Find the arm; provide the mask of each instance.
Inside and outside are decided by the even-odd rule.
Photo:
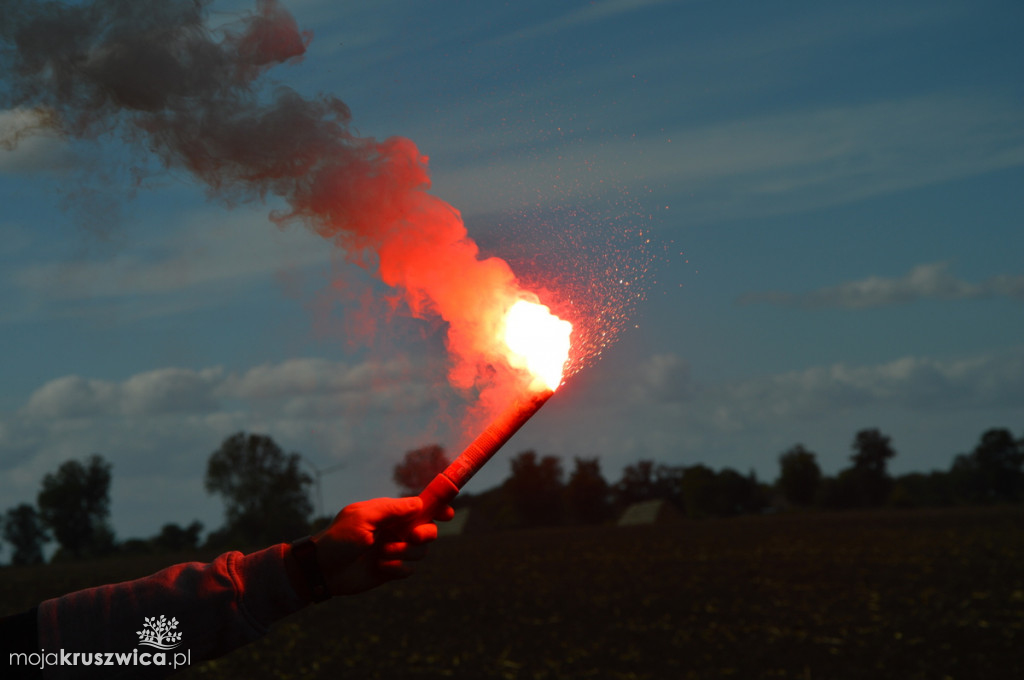
[[[225,553],[209,563],[192,562],[171,566],[145,578],[83,590],[42,602],[38,609],[39,646],[43,651],[67,654],[130,653],[134,651],[156,653],[162,650],[139,644],[146,618],[163,616],[177,621],[175,631],[183,633],[179,647],[165,653],[171,659],[176,651],[189,653],[192,664],[222,655],[265,634],[273,622],[300,609],[306,604],[287,576],[285,562],[288,546],[281,544],[247,555],[237,552]],[[76,664],[46,666],[43,677],[64,678],[129,676],[142,670],[133,663],[110,668]]]
[[[195,562],[176,565],[141,579],[79,591],[43,602],[38,609],[39,646],[48,652],[106,652],[159,651],[139,644],[145,618],[163,616],[177,621],[176,631],[182,634],[179,647],[166,653],[169,663],[175,652],[188,650],[190,664],[220,656],[265,634],[273,622],[306,606],[312,599],[306,576],[285,543],[250,554],[228,552],[208,564]],[[354,594],[411,574],[411,562],[422,558],[438,530],[431,522],[408,528],[421,509],[421,501],[414,497],[401,499],[377,499],[348,506],[340,512],[329,527],[313,537],[317,563],[332,595]],[[136,666],[100,667],[55,665],[45,668],[44,677],[116,677],[119,670],[128,675],[139,672]],[[445,507],[437,519],[449,519],[453,511]]]

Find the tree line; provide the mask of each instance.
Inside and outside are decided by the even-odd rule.
[[[859,430],[852,440],[848,466],[833,476],[824,475],[814,453],[799,443],[779,455],[779,475],[773,483],[760,482],[753,470],[745,475],[727,467],[716,471],[703,464],[672,466],[645,459],[626,466],[617,482],[608,482],[601,473],[599,458],[573,458],[573,469],[566,475],[560,458],[527,451],[511,458],[510,475],[503,484],[477,497],[462,494],[455,501],[484,512],[491,527],[504,528],[567,524],[592,524],[610,521],[634,503],[658,500],[668,503],[679,513],[690,518],[717,517],[805,508],[842,509],[881,507],[934,507],[1024,502],[1024,438],[1016,439],[1008,429],[996,428],[984,432],[972,452],[956,455],[949,469],[892,476],[887,467],[897,453],[890,437],[874,428]],[[449,462],[440,447],[434,445],[409,452],[395,470],[395,482],[406,492],[415,493]]]
[[[478,526],[499,529],[611,522],[633,503],[661,500],[688,518],[719,517],[801,508],[839,509],[879,507],[932,507],[1024,502],[1024,438],[1015,438],[1008,429],[994,428],[983,433],[972,451],[955,456],[948,469],[891,476],[887,465],[897,454],[890,437],[873,428],[857,432],[851,444],[850,464],[833,476],[823,475],[815,453],[798,443],[779,455],[779,475],[773,483],[760,482],[753,470],[745,475],[727,467],[716,471],[702,464],[672,466],[645,459],[626,466],[617,481],[609,482],[602,473],[599,458],[575,458],[567,475],[561,458],[526,450],[510,458],[509,476],[501,485],[479,494],[459,494],[456,505],[469,508]],[[254,547],[296,538],[327,522],[329,518],[314,518],[310,492],[314,480],[300,468],[301,454],[284,452],[268,435],[239,432],[225,439],[208,459],[203,483],[206,491],[224,500],[225,524],[201,541],[202,523],[165,524],[155,537],[117,541],[109,523],[111,464],[95,453],[84,461],[68,460],[43,478],[35,505],[24,503],[9,509],[0,519],[3,538],[11,549],[11,564],[41,564],[46,542],[57,541],[55,560],[90,558],[118,554]],[[393,478],[401,494],[415,495],[450,462],[442,446],[434,444],[408,451],[393,469]]]
[[[69,460],[60,465],[57,471],[44,476],[36,504],[23,503],[7,510],[0,520],[3,538],[12,548],[11,563],[18,565],[43,563],[44,545],[54,539],[59,546],[53,556],[54,561],[85,559],[120,554],[194,551],[201,547],[215,549],[254,547],[297,538],[309,532],[313,507],[308,495],[313,479],[300,468],[301,454],[285,452],[270,436],[238,432],[224,440],[208,458],[204,479],[205,491],[222,498],[225,505],[225,524],[200,541],[203,525],[197,520],[185,527],[172,523],[165,524],[157,535],[147,539],[133,538],[118,543],[109,524],[112,465],[96,453],[83,461]]]

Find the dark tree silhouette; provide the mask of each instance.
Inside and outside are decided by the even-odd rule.
[[[174,523],[168,523],[163,526],[160,533],[152,539],[153,546],[160,551],[177,552],[196,549],[199,545],[199,536],[204,526],[198,521],[193,521],[189,526],[184,528]]]
[[[560,460],[553,456],[538,457],[534,451],[527,451],[519,454],[510,461],[511,475],[504,485],[504,489],[508,493],[521,525],[530,527],[559,524],[562,517],[563,471]]]
[[[884,435],[877,429],[863,429],[856,434],[852,447],[855,452],[850,458],[854,465],[850,471],[848,483],[852,485],[856,505],[875,506],[883,504],[888,498],[893,481],[887,472],[887,462],[897,454],[890,444],[890,438]]]
[[[47,474],[44,478],[37,502],[43,522],[52,532],[61,547],[60,557],[78,558],[98,555],[110,552],[114,547],[114,535],[107,522],[109,514],[109,490],[112,466],[99,455],[92,455],[85,464],[74,460],[63,463],[55,473]]]
[[[396,465],[393,472],[393,479],[403,495],[417,495],[435,476],[446,468],[451,461],[447,457],[443,448],[435,443],[406,452],[401,462]]]
[[[731,468],[725,468],[713,475],[711,487],[712,488],[711,501],[708,511],[713,515],[728,517],[748,513],[760,512],[767,504],[766,494],[753,471],[745,476]]]
[[[688,516],[694,518],[713,514],[715,472],[706,466],[700,464],[683,468],[680,480],[680,485],[682,506]]]
[[[780,475],[777,481],[777,488],[784,498],[791,504],[801,506],[808,506],[814,501],[822,478],[822,472],[816,460],[816,454],[807,450],[801,444],[797,444],[779,456],[780,470]]]
[[[227,438],[209,458],[204,482],[207,492],[222,496],[225,506],[227,525],[213,539],[228,542],[239,542],[250,545],[270,543],[293,539],[307,532],[312,506],[308,493],[313,479],[300,468],[301,456],[297,453],[286,454],[269,436],[239,432]]]
[[[574,467],[566,487],[566,499],[568,508],[573,522],[585,524],[600,524],[610,517],[610,486],[601,474],[598,458],[584,459],[576,457],[574,461]]]
[[[928,473],[913,472],[902,475],[894,479],[888,502],[895,507],[943,507],[952,505],[955,501],[955,496],[953,484],[953,476],[950,472],[934,470]]]
[[[1014,439],[1008,429],[991,429],[982,434],[979,442],[970,454],[961,454],[956,457],[951,471],[957,496],[963,501],[974,503],[1011,502],[1024,499],[1024,472],[1021,467],[1024,462],[1024,445]]]
[[[40,515],[32,505],[24,503],[7,510],[3,523],[3,532],[4,538],[14,549],[11,560],[13,565],[29,565],[43,563],[42,545],[50,539],[42,525]]]
[[[640,460],[635,464],[626,466],[623,470],[622,477],[614,486],[614,492],[617,503],[621,506],[626,506],[639,502],[665,497],[664,479],[659,479],[656,473],[655,463],[650,460]]]

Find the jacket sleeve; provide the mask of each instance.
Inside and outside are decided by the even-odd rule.
[[[154,655],[163,651],[167,666],[142,668],[136,663],[97,666],[60,663],[44,668],[44,678],[135,677],[158,677],[173,672],[172,661],[187,658],[190,665],[225,654],[265,634],[273,622],[294,612],[306,604],[288,579],[284,561],[286,547],[283,543],[248,555],[229,551],[209,563],[194,562],[175,565],[141,579],[83,590],[42,602],[38,608],[39,645],[46,652],[55,652],[57,661],[70,660],[73,653],[90,654],[103,653],[105,661],[117,661],[117,654],[150,654],[150,661],[160,659]],[[165,632],[180,633],[180,638],[158,641],[169,650],[147,644],[145,635],[161,617],[175,625],[163,627]]]

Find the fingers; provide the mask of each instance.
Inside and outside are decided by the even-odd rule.
[[[379,552],[382,557],[388,559],[411,560],[419,560],[426,556],[428,544],[437,538],[438,532],[436,525],[431,522],[413,527],[402,540],[381,542],[379,546]]]
[[[419,544],[431,542],[438,537],[438,528],[435,524],[428,522],[417,526],[411,529],[405,538],[409,542]]]
[[[428,551],[428,546],[425,544],[414,544],[401,542],[385,543],[381,547],[379,553],[383,560],[418,561],[424,559]]]
[[[405,578],[411,575],[414,570],[411,563],[424,559],[427,555],[429,541],[436,537],[436,525],[428,524],[417,528],[429,527],[433,528],[433,532],[415,532],[410,541],[398,541],[383,543],[378,546],[377,573],[382,580],[391,580]]]

